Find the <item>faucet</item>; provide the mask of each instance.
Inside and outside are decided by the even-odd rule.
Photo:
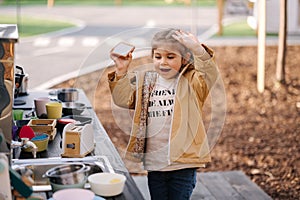
[[[32,153],[34,158],[36,158],[36,156],[38,148],[34,143],[29,140],[29,138],[21,138],[21,142],[12,140],[11,145],[11,150],[12,152],[14,148],[23,147],[31,147],[32,149]]]

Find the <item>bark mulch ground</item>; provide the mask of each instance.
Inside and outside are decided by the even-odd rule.
[[[266,57],[265,90],[262,94],[257,91],[256,79],[257,65],[257,47],[212,47],[216,53],[216,60],[219,66],[225,88],[227,105],[226,118],[222,131],[212,151],[212,161],[203,171],[218,171],[241,170],[274,199],[298,199],[300,195],[300,117],[300,59],[299,55],[300,46],[288,46],[286,61],[286,81],[284,85],[275,81],[277,46],[271,46],[266,48]],[[129,116],[133,114],[123,110],[113,111],[110,94],[106,80],[106,72],[113,70],[110,68],[100,71],[70,80],[54,87],[78,87],[83,89],[91,101],[99,118],[115,146],[122,154],[126,146],[131,122]],[[144,173],[138,165],[125,161],[127,167],[132,174]],[[205,115],[210,109],[204,109],[205,125],[209,124],[209,115]],[[136,61],[138,65],[140,61]]]

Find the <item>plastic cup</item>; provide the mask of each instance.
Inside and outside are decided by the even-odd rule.
[[[23,116],[24,110],[16,109],[18,110],[13,110],[13,116],[14,120],[22,120],[23,118]]]
[[[47,114],[48,119],[58,119],[62,117],[62,103],[58,102],[50,102],[46,104],[46,108]]]
[[[50,99],[47,97],[42,97],[34,99],[35,108],[36,114],[38,117],[42,116],[43,114],[47,114],[46,105],[46,104],[50,102]]]

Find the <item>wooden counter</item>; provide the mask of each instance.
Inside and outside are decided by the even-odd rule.
[[[127,178],[125,186],[123,193],[117,196],[107,198],[105,199],[124,200],[126,199],[131,200],[136,199],[140,200],[144,198],[124,164],[118,152],[114,146],[98,118],[85,94],[82,90],[79,90],[79,98],[78,102],[84,103],[87,108],[81,115],[84,116],[91,117],[94,131],[94,135],[96,144],[95,149],[91,156],[95,155],[98,156],[106,156],[109,160],[112,166],[116,173],[124,174]],[[56,96],[54,89],[49,91],[33,91],[29,92],[29,95],[16,98],[19,100],[22,100],[26,103],[22,105],[14,105],[12,109],[22,109],[29,113],[34,110],[34,99],[38,97],[49,97],[55,100]],[[62,154],[62,150],[60,146],[61,140],[61,134],[58,132],[54,140],[50,142],[47,151],[37,153],[37,159],[41,158],[58,157]],[[31,153],[25,153],[21,152],[20,159],[32,158]]]

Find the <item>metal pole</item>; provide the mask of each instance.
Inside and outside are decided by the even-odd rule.
[[[19,33],[23,32],[22,31],[21,20],[21,10],[20,1],[18,0],[16,0],[17,8],[17,24]]]
[[[192,18],[191,33],[194,34],[196,37],[197,35],[197,31],[198,33],[197,29],[198,13],[197,4],[197,0],[193,0],[191,5],[192,11]]]

